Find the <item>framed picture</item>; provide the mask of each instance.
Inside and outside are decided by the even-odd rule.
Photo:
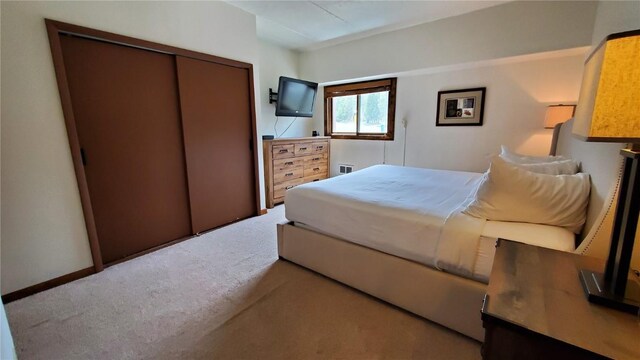
[[[436,126],[481,126],[483,123],[484,97],[485,97],[486,87],[476,88],[456,90],[442,91],[438,91],[438,98]]]

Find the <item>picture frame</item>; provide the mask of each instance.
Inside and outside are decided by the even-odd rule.
[[[436,126],[482,126],[483,122],[484,104],[486,91],[486,87],[474,88],[455,90],[439,91],[438,96],[436,120]]]

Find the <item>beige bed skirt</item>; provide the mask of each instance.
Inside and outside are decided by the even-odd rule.
[[[480,311],[486,288],[485,284],[443,272],[420,264],[296,226],[292,223],[277,224],[278,242],[278,253],[280,257],[312,270],[437,323],[480,341],[484,338]]]

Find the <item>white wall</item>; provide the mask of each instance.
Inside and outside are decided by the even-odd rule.
[[[584,46],[591,43],[593,24],[597,3],[584,1],[517,1],[437,21],[303,53],[301,57],[301,76],[321,83],[402,72],[448,65],[480,61]]]
[[[598,4],[592,39],[592,45],[596,46],[608,35],[614,33],[632,30],[636,30],[640,29],[640,1],[602,1]]]
[[[91,266],[92,262],[56,82],[44,21],[44,17],[247,62],[254,64],[256,99],[260,99],[259,93],[258,46],[254,16],[224,2],[13,2],[1,1],[1,155],[2,167],[1,290],[4,294]],[[257,100],[257,117],[261,115],[260,104]],[[264,131],[258,120],[258,135]],[[262,160],[260,178],[262,182]]]
[[[331,140],[331,173],[336,176],[339,164],[343,163],[355,165],[356,169],[382,163],[402,165],[403,159],[404,130],[401,119],[407,119],[406,148],[406,166],[482,172],[488,167],[490,156],[499,152],[499,145],[504,144],[519,152],[535,155],[548,155],[552,131],[542,128],[547,104],[576,104],[582,75],[582,67],[587,47],[540,55],[519,57],[494,64],[487,64],[462,70],[446,71],[433,74],[398,76],[395,139],[391,142],[354,140]],[[435,127],[437,92],[446,89],[469,88],[487,86],[484,116],[484,125],[480,127]]]
[[[406,159],[407,165],[483,172],[488,163],[487,155],[496,152],[502,142],[526,153],[539,154],[548,152],[551,133],[540,126],[547,105],[555,103],[575,103],[581,79],[582,64],[586,46],[591,45],[597,2],[541,2],[517,1],[462,15],[303,53],[300,62],[301,76],[326,84],[373,77],[398,76],[395,140],[391,142],[356,140],[331,140],[331,174],[335,176],[339,163],[355,165],[356,169],[380,163],[402,164],[404,141],[403,117],[408,120]],[[437,92],[443,90],[487,86],[485,125],[481,127],[435,127]],[[324,120],[321,109],[317,109],[314,118],[316,128],[321,128]]]
[[[275,104],[269,104],[268,94],[270,87],[274,92],[278,91],[279,76],[285,76],[295,78],[299,78],[299,53],[262,40],[259,42],[260,72],[260,80],[261,86],[260,95],[262,111],[262,125],[263,132],[259,135],[275,135],[275,131],[274,126],[277,126],[277,132],[280,137],[297,137],[310,136],[313,129],[314,122],[309,118],[299,118],[294,121],[295,117],[282,117],[278,120],[275,115]],[[286,130],[289,125],[291,125],[288,130]]]

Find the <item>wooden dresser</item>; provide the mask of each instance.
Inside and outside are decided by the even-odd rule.
[[[267,208],[272,208],[276,204],[283,202],[285,191],[297,185],[327,178],[329,173],[329,137],[308,137],[306,138],[286,138],[263,141],[264,166]]]

